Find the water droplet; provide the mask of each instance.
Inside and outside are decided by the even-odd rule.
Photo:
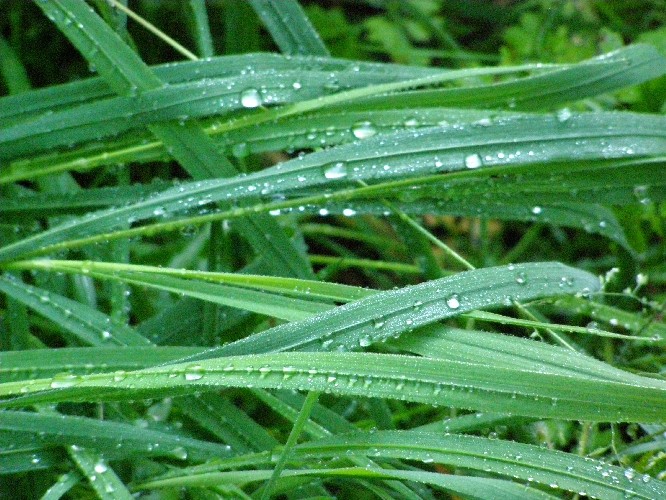
[[[455,294],[451,296],[446,300],[446,302],[447,306],[452,309],[456,309],[460,307],[460,303],[456,294]]]
[[[526,276],[524,272],[520,272],[516,275],[515,282],[522,285],[526,283]]]
[[[423,303],[424,302],[418,301],[417,301],[413,304],[413,308],[416,312],[417,311],[422,307]]]
[[[64,373],[55,375],[50,384],[50,387],[54,389],[72,387],[79,382],[79,377],[73,374],[68,373]]]
[[[624,471],[624,476],[630,481],[632,481],[634,479],[635,475],[635,470],[631,468],[629,468]]]
[[[474,169],[480,167],[482,164],[482,160],[480,155],[476,154],[472,154],[467,156],[466,156],[464,160],[465,167],[469,169]]]
[[[371,345],[372,343],[372,338],[368,335],[362,336],[364,337],[359,338],[359,346],[362,347],[367,347]]]
[[[345,208],[342,212],[343,216],[348,216],[346,217],[354,216],[356,213],[357,212],[353,209],[349,208]]]
[[[373,325],[375,329],[379,329],[383,327],[385,323],[386,322],[382,319],[380,318],[373,320]]]
[[[296,90],[300,90],[302,88],[302,84],[299,82],[294,82],[292,85],[293,89]]]
[[[126,372],[122,370],[120,370],[113,373],[113,381],[115,382],[119,382],[125,379],[126,377]]]
[[[246,108],[255,108],[261,106],[262,102],[261,96],[258,90],[253,88],[244,90],[241,94],[240,101],[242,106]]]
[[[566,108],[561,108],[556,114],[556,115],[558,122],[562,123],[567,121],[572,117],[572,113],[570,109]]]
[[[184,375],[186,381],[194,381],[202,379],[204,375],[202,371],[202,367],[199,365],[191,365],[186,368]]]
[[[94,470],[95,472],[100,474],[105,472],[109,469],[108,468],[104,462],[99,462],[94,465]]]
[[[355,123],[352,127],[352,132],[354,136],[358,139],[363,139],[368,138],[373,136],[378,132],[372,123],[368,121],[362,121]]]
[[[531,210],[531,211],[534,215],[538,215],[542,213],[542,208],[538,206],[534,206]]]
[[[346,177],[348,173],[346,165],[344,162],[337,162],[325,168],[324,175],[326,179],[340,179]]]

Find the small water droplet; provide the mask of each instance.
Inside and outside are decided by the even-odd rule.
[[[302,84],[299,82],[295,82],[292,84],[292,88],[295,90],[300,90],[302,88]]]
[[[324,175],[326,179],[340,179],[346,177],[348,173],[346,165],[344,162],[337,162],[325,168]]]
[[[531,211],[534,215],[538,215],[542,213],[542,208],[539,206],[536,206],[532,207]]]
[[[355,215],[356,213],[357,212],[353,209],[349,208],[345,208],[342,212],[343,216],[345,216],[350,217]]]
[[[522,285],[526,283],[526,276],[524,272],[520,272],[516,275],[515,282]]]
[[[359,338],[359,346],[362,347],[367,347],[371,345],[372,343],[372,338],[368,335],[366,335]]]
[[[246,108],[255,108],[261,106],[262,102],[261,96],[258,90],[253,88],[244,90],[241,94],[240,101],[242,106]]]
[[[465,167],[469,169],[474,169],[480,167],[482,164],[482,160],[480,155],[478,154],[472,154],[467,156],[466,156],[464,160]]]
[[[452,309],[456,309],[460,307],[460,303],[457,295],[455,294],[451,296],[446,300],[446,302],[447,306]]]
[[[363,139],[371,137],[376,135],[377,131],[373,124],[368,121],[362,121],[355,123],[352,127],[352,132],[354,136],[358,139]]]
[[[561,123],[568,121],[572,116],[572,113],[570,109],[566,108],[561,108],[556,114],[557,120]]]

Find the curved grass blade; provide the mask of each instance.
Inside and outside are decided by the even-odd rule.
[[[327,56],[329,54],[327,49],[300,6],[295,0],[249,0],[252,7],[263,22],[283,54],[294,54]]]
[[[541,163],[540,168],[547,171],[549,163],[661,155],[666,154],[666,137],[661,131],[666,123],[662,117],[599,113],[579,116],[563,124],[554,116],[523,116],[499,121],[488,127],[430,128],[417,132],[396,132],[388,142],[385,137],[372,138],[309,155],[242,178],[193,183],[168,190],[148,200],[125,207],[98,212],[85,220],[74,220],[40,234],[0,248],[0,259],[14,258],[28,251],[34,253],[36,247],[41,252],[69,239],[85,237],[110,231],[127,224],[128,219],[134,222],[154,217],[156,209],[163,213],[180,212],[189,208],[200,208],[201,203],[280,196],[287,192],[316,187],[335,187],[340,197],[349,196],[345,190],[360,180],[373,182],[384,181],[397,177],[427,175],[443,172],[470,172],[463,176],[489,175],[492,168],[523,168],[529,172],[531,166]],[[613,178],[605,176],[598,180],[603,186],[612,185]],[[382,189],[371,186],[362,193]],[[256,212],[257,207],[250,207],[247,213]]]
[[[126,486],[111,468],[106,464],[104,459],[96,453],[83,449],[76,445],[68,445],[67,450],[70,457],[78,467],[82,474],[88,481],[100,500],[131,500],[134,498],[128,490]]]
[[[336,436],[300,445],[294,449],[294,454],[301,459],[334,456],[336,452],[374,456],[406,459],[447,464],[480,471],[487,470],[506,476],[514,477],[532,482],[578,493],[583,492],[590,496],[600,498],[625,498],[629,496],[648,499],[659,498],[666,494],[666,483],[639,474],[632,470],[609,465],[589,458],[519,443],[462,435],[446,435],[430,433],[390,431],[378,431],[374,433],[361,433],[344,436]]]
[[[126,372],[122,381],[114,380],[114,374],[98,373],[82,376],[60,374],[50,378],[0,384],[0,395],[6,399],[0,403],[5,408],[38,403],[68,401],[104,401],[137,399],[214,390],[223,387],[252,387],[322,391],[338,395],[386,398],[494,412],[506,412],[521,416],[578,420],[658,423],[666,417],[666,382],[627,374],[624,380],[592,378],[586,375],[564,375],[506,366],[494,366],[489,359],[462,362],[392,354],[321,352],[279,352],[275,353],[223,357],[150,368],[142,371]]]

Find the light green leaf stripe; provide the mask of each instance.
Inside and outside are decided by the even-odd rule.
[[[353,468],[321,469],[293,469],[283,471],[281,476],[285,478],[316,476],[326,479],[346,478],[353,479],[370,479],[383,480],[396,479],[434,485],[452,493],[471,499],[484,500],[491,497],[497,499],[518,499],[529,500],[558,498],[541,491],[511,482],[497,479],[468,476],[461,476],[421,471],[392,470],[375,467]],[[269,479],[272,470],[259,470],[212,473],[196,475],[174,479],[158,479],[141,483],[136,488],[140,490],[164,488],[178,486],[212,486],[221,482],[235,482],[244,483]],[[290,487],[282,488],[278,485],[275,492],[282,492]]]

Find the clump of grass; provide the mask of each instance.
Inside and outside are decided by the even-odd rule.
[[[0,272],[0,433],[0,493],[28,498],[125,498],[146,494],[169,499],[183,491],[196,498],[428,498],[665,497],[662,427],[666,416],[666,385],[663,380],[664,230],[666,119],[654,111],[666,62],[654,44],[631,44],[603,54],[584,43],[578,53],[561,49],[559,25],[575,14],[566,9],[550,15],[540,32],[529,28],[542,13],[504,10],[505,44],[498,55],[472,33],[502,9],[481,10],[465,48],[462,34],[418,2],[359,13],[370,45],[359,34],[336,40],[331,27],[349,22],[342,11],[288,1],[256,0],[223,10],[199,0],[131,11],[121,2],[46,1],[13,5],[12,43],[0,42],[7,96],[0,98]],[[45,64],[42,89],[28,88],[36,53],[22,48],[16,29],[24,20],[34,21],[37,33],[80,55],[62,57],[73,75],[84,66],[98,75],[59,84],[53,67]],[[357,56],[380,53],[406,65],[331,57],[352,48]],[[515,52],[519,37],[535,39],[533,54]],[[625,36],[658,41],[659,31],[637,34],[623,26]],[[259,45],[261,28],[276,45]],[[608,6],[595,20],[616,19]],[[427,66],[445,59],[451,68]]]

